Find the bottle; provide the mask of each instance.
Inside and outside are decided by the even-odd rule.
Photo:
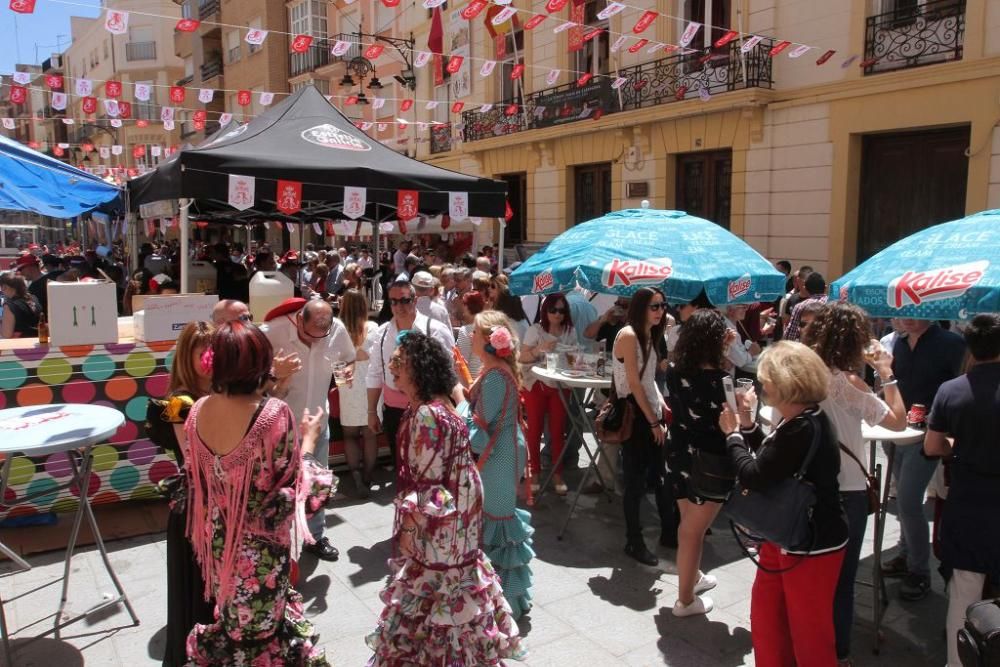
[[[49,345],[49,326],[46,320],[44,313],[40,313],[37,326],[38,336],[39,345]]]

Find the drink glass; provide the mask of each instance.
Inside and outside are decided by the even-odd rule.
[[[594,376],[596,373],[599,355],[595,353],[587,353],[583,355],[583,369],[587,375]]]
[[[571,370],[575,370],[577,366],[579,359],[579,350],[575,349],[570,349],[565,352],[566,358],[567,368]]]
[[[881,344],[878,340],[872,339],[866,344],[863,350],[864,359],[869,365],[873,365],[880,355],[882,348]]]
[[[344,362],[335,362],[333,372],[336,386],[341,387],[348,384],[347,364]]]
[[[737,395],[747,393],[753,386],[753,380],[746,378],[741,378],[736,380],[735,391]],[[751,419],[756,420],[757,402],[755,399],[749,407],[751,415]]]
[[[546,370],[549,372],[555,372],[558,367],[559,353],[551,352],[545,354],[545,358]]]

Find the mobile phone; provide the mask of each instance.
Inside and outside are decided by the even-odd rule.
[[[734,414],[738,413],[735,390],[733,381],[730,376],[726,375],[722,379],[723,386],[727,403]]]

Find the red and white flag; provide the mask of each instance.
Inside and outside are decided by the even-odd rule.
[[[203,88],[199,90],[198,98],[199,102],[207,104],[213,101],[214,95],[214,89],[208,88]]]
[[[257,46],[262,45],[267,36],[269,31],[256,28],[252,28],[248,32],[244,40],[249,44]]]
[[[278,210],[287,215],[291,215],[301,210],[302,196],[302,183],[297,181],[278,180],[276,192],[276,206]]]
[[[255,194],[255,177],[231,174],[229,176],[228,201],[229,205],[239,210],[245,210],[253,206]]]
[[[468,192],[449,192],[449,217],[455,221],[460,221],[468,218],[469,203]]]
[[[342,209],[343,215],[351,219],[356,219],[364,215],[367,206],[366,195],[366,187],[358,187],[348,186],[344,188],[344,196]]]
[[[418,207],[419,195],[418,191],[412,190],[399,190],[397,197],[397,217],[400,222],[403,223],[416,217],[418,213]]]
[[[128,29],[129,13],[124,11],[109,9],[106,13],[105,28],[111,33],[117,35],[122,35],[126,33]]]

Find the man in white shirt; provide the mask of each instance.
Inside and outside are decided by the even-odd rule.
[[[725,350],[725,356],[732,366],[729,373],[734,376],[736,370],[750,365],[756,355],[760,355],[761,349],[757,343],[749,340],[745,343],[742,339],[737,322],[742,322],[746,315],[748,305],[733,305],[725,308],[723,315],[727,327],[735,333],[735,337]]]
[[[305,408],[313,412],[318,408],[324,412],[323,430],[317,442],[315,456],[322,464],[327,464],[329,457],[329,408],[328,395],[335,364],[340,363],[352,364],[355,359],[355,348],[344,325],[334,317],[330,304],[319,299],[309,301],[296,313],[277,317],[261,327],[272,345],[276,356],[296,354],[300,362],[298,370],[278,379],[273,395],[286,401],[298,421],[302,419]],[[303,549],[324,560],[335,561],[340,556],[338,551],[323,534],[325,523],[325,510],[321,507],[307,522],[315,542]]]
[[[393,267],[394,275],[397,275],[401,273],[405,270],[405,262],[413,243],[403,240],[393,255]]]
[[[416,303],[418,312],[451,328],[451,323],[447,308],[437,299],[437,281],[431,273],[419,270],[413,277],[411,281],[417,297]]]
[[[419,313],[416,306],[416,293],[413,285],[404,281],[396,281],[390,285],[387,296],[393,317],[373,332],[364,346],[371,352],[366,382],[368,398],[368,427],[377,433],[382,425],[396,461],[396,439],[401,418],[408,404],[407,398],[395,385],[392,377],[388,370],[388,362],[397,345],[396,338],[399,332],[413,329],[426,334],[442,343],[449,352],[453,350],[455,343],[451,327]],[[381,424],[377,412],[380,397],[384,403]]]
[[[373,259],[370,254],[369,250],[366,248],[362,248],[360,251],[360,255],[357,260],[358,266],[364,270],[371,269],[374,267]]]

